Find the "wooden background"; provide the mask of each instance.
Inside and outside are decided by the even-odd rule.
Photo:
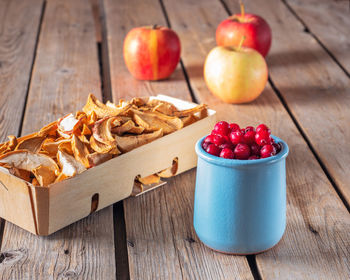
[[[140,197],[127,199],[90,216],[48,237],[37,237],[5,221],[0,219],[0,279],[265,279],[350,279],[350,127],[350,5],[348,0],[257,0],[245,1],[246,11],[262,15],[271,26],[273,34],[272,47],[268,56],[269,81],[262,95],[254,102],[244,105],[229,105],[221,102],[210,94],[203,80],[203,63],[209,50],[215,46],[215,31],[218,24],[230,14],[239,12],[238,0],[118,0],[0,0],[0,140],[4,141],[9,134],[24,135],[59,117],[82,107],[90,91],[105,101],[144,95],[165,94],[188,100],[206,103],[217,112],[219,118],[245,125],[268,124],[274,133],[288,142],[291,151],[287,161],[287,229],[282,241],[270,251],[254,256],[231,256],[213,252],[200,243],[193,230],[192,219],[195,169],[169,180],[167,185]],[[182,45],[181,61],[171,79],[158,82],[144,82],[135,80],[127,71],[122,56],[123,38],[132,27],[155,24],[171,26],[179,35]]]

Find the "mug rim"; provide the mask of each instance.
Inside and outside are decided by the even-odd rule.
[[[208,153],[203,149],[201,144],[208,135],[206,135],[198,140],[195,146],[195,150],[198,156],[206,161],[217,165],[228,166],[247,166],[264,165],[273,163],[281,160],[287,157],[289,153],[289,148],[286,142],[279,138],[273,135],[270,136],[275,140],[276,143],[281,143],[282,147],[281,151],[277,154],[271,157],[252,160],[229,159],[219,157],[212,155]]]

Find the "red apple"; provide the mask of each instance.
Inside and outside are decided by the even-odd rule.
[[[218,46],[238,46],[241,39],[244,35],[246,37],[243,46],[255,49],[262,55],[265,57],[270,49],[272,37],[271,30],[268,24],[264,19],[257,15],[251,14],[244,14],[244,5],[241,5],[241,14],[236,14],[231,16],[219,24],[216,31],[216,41]]]
[[[253,49],[247,48],[240,48],[218,46],[211,50],[206,59],[204,67],[204,77],[209,90],[216,96],[225,102],[238,104],[249,102],[257,98],[263,90],[267,82],[268,74],[268,69],[264,57],[258,52]]]
[[[160,80],[169,77],[175,69],[180,59],[180,53],[181,49],[179,37],[177,35],[174,31],[168,28],[154,25],[156,26],[149,26],[134,28],[128,33],[124,41],[124,58],[127,68],[134,77],[141,80]]]

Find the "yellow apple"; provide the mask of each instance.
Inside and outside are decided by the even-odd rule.
[[[236,104],[250,102],[257,98],[263,90],[267,82],[268,74],[268,69],[265,60],[261,54],[253,49],[241,47],[240,48],[219,46],[210,51],[206,59],[204,67],[204,77],[209,90],[216,96],[225,102]]]

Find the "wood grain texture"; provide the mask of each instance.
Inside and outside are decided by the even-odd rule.
[[[99,72],[95,36],[94,24],[91,7],[86,1],[63,1],[49,0],[46,6],[33,74],[23,126],[23,135],[36,130],[45,124],[65,114],[81,108],[84,103],[89,92],[93,92],[101,99]],[[48,237],[37,237],[9,223],[5,224],[2,246],[1,250],[4,258],[0,265],[0,275],[5,279],[115,279],[113,218],[112,207],[109,207]]]
[[[234,257],[215,253],[203,246],[196,237],[192,224],[193,203],[195,171],[193,170],[169,180],[168,185],[151,192],[135,198],[130,198],[124,201],[127,245],[128,245],[130,278],[137,279],[253,279],[245,257]],[[155,24],[166,24],[159,2],[155,0],[141,1],[130,1],[121,4],[110,0],[104,0],[104,8],[106,15],[106,20],[110,67],[111,71],[112,93],[115,101],[119,99],[145,95],[154,95],[160,93],[184,99],[190,101],[190,95],[182,72],[179,66],[170,79],[158,82],[147,82],[135,80],[125,67],[122,55],[122,46],[125,35],[132,27]]]
[[[40,17],[43,7],[43,0],[38,0],[22,1],[2,0],[0,3],[0,142],[7,141],[6,136],[12,134],[17,136],[20,130],[21,120],[25,102],[35,50],[36,39],[39,31]],[[0,219],[0,247],[2,239],[4,220]]]
[[[350,8],[348,0],[311,0],[307,1],[295,0],[285,0],[301,19],[305,23],[308,28],[335,57],[346,70],[349,75],[350,73],[350,43],[349,39],[350,35]]]
[[[322,48],[310,34],[303,32],[303,26],[291,13],[281,1],[275,0],[264,1],[256,0],[254,4],[250,2],[246,5],[247,11],[252,10],[266,18],[271,26],[274,38],[270,52],[267,58],[270,76],[285,100],[296,119],[308,138],[333,179],[350,205],[350,179],[349,175],[350,157],[348,146],[350,139],[350,132],[347,128],[350,122],[350,80],[341,69]],[[237,10],[237,3],[232,0],[230,6]]]
[[[198,5],[196,1],[179,0],[175,2],[169,0],[165,0],[164,3],[172,26],[180,36],[183,48],[182,59],[189,75],[190,81],[195,94],[201,100],[217,111],[220,119],[237,122],[243,126],[265,123],[270,126],[274,134],[286,140],[290,147],[290,154],[287,160],[287,227],[285,235],[278,245],[270,251],[256,256],[259,270],[263,279],[348,279],[350,275],[349,257],[350,253],[350,216],[325,175],[279,100],[268,84],[262,95],[254,102],[242,105],[231,105],[223,103],[210,94],[202,78],[202,69],[206,54],[215,46],[214,36],[216,27],[222,19],[226,18],[227,14],[220,2],[207,0]],[[254,2],[254,7],[264,7],[263,3]]]
[[[35,49],[36,38],[39,30],[40,18],[43,6],[43,0],[18,1],[6,0],[1,0],[0,3],[0,142],[5,141],[8,134],[18,135],[21,119],[25,101]]]

